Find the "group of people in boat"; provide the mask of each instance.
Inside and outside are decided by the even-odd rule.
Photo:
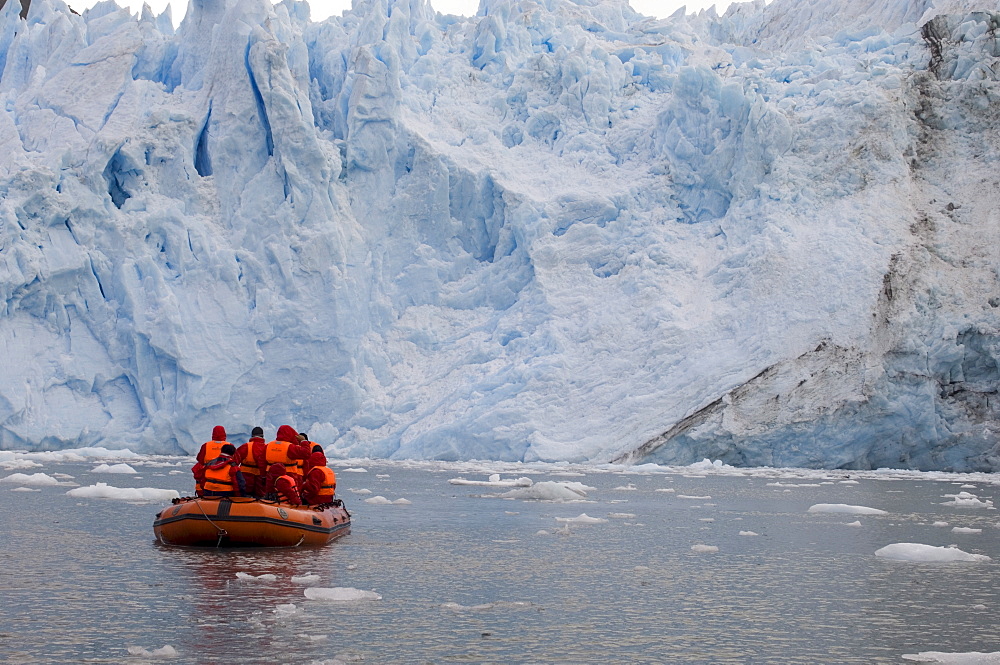
[[[288,425],[279,426],[274,440],[265,443],[262,427],[254,427],[249,440],[238,447],[227,441],[225,427],[218,425],[213,428],[212,440],[203,444],[197,455],[197,463],[191,468],[195,479],[196,493],[198,497],[229,497],[242,496],[276,500],[295,505],[317,505],[333,502],[336,490],[336,474],[328,466],[322,447],[309,440],[305,433],[300,433]]]

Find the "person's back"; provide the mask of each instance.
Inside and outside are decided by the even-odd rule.
[[[227,443],[222,448],[219,455],[205,464],[203,475],[203,496],[210,497],[229,497],[246,495],[247,487],[239,466],[234,457],[236,450],[232,444]]]
[[[300,464],[309,457],[310,452],[309,448],[299,443],[298,434],[293,428],[287,425],[281,425],[277,432],[276,439],[267,444],[265,450],[266,477],[265,488],[265,494],[269,494],[275,491],[275,482],[280,476],[288,475],[294,480],[297,488],[301,486],[302,469]]]
[[[317,505],[331,502],[335,499],[336,487],[336,476],[334,471],[327,466],[327,461],[321,446],[313,445],[313,450],[307,464],[309,469],[304,479],[301,495],[303,502],[310,505]]]
[[[202,496],[202,485],[198,479],[203,471],[207,461],[217,458],[220,455],[222,447],[228,443],[225,428],[220,425],[213,427],[212,440],[204,443],[200,449],[196,456],[196,463],[192,468],[192,472],[195,477],[195,491],[197,496]]]
[[[242,472],[246,481],[248,495],[258,497],[264,495],[266,464],[266,444],[261,427],[253,427],[251,437],[248,442],[243,444],[238,448],[234,457],[235,461],[240,464]]]

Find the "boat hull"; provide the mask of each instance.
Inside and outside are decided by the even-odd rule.
[[[299,506],[250,498],[237,497],[233,498],[181,498],[157,514],[153,527],[157,540],[166,545],[222,547],[235,546],[282,547],[321,546],[349,533],[351,524],[350,515],[339,500],[320,506]]]

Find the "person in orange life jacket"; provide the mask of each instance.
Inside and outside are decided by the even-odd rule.
[[[195,491],[197,496],[202,496],[201,492],[202,488],[198,478],[202,471],[207,460],[215,459],[220,454],[222,446],[226,444],[227,435],[224,426],[218,425],[213,428],[212,436],[212,440],[203,444],[196,456],[197,463],[192,468],[192,472],[195,477]]]
[[[304,479],[301,495],[304,504],[316,505],[333,502],[336,490],[336,476],[333,470],[328,467],[326,458],[321,446],[314,444],[307,466],[308,470]]]
[[[296,505],[302,504],[297,482],[291,475],[285,474],[276,478],[274,484],[275,492],[280,500],[285,503]]]
[[[265,486],[265,495],[273,493],[275,489],[275,482],[280,476],[288,474],[296,483],[296,489],[301,486],[301,462],[308,459],[311,451],[309,447],[299,443],[298,434],[293,428],[287,425],[281,425],[277,432],[276,439],[266,445],[264,460],[267,468]]]
[[[253,427],[251,437],[248,442],[243,444],[238,448],[234,457],[235,461],[240,464],[247,486],[248,495],[259,497],[263,496],[265,487],[265,478],[266,468],[265,464],[266,444],[261,427]]]
[[[234,459],[236,448],[232,444],[226,443],[216,458],[207,461],[202,470],[200,479],[203,487],[203,497],[229,497],[246,495],[247,486],[239,465]]]

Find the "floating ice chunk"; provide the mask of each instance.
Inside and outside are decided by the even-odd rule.
[[[12,458],[0,458],[0,468],[8,471],[29,469],[40,467],[44,465],[31,460],[11,457]]]
[[[719,551],[719,548],[716,546],[700,544],[696,544],[691,547],[692,551],[700,553],[714,553]]]
[[[296,605],[292,603],[288,603],[286,604],[280,604],[275,607],[273,611],[274,614],[280,617],[290,616],[296,613],[297,609]]]
[[[706,458],[699,462],[690,464],[687,468],[694,469],[718,469],[726,467],[721,460],[712,461]]]
[[[251,582],[259,582],[263,581],[270,582],[277,580],[277,576],[273,574],[267,574],[255,575],[244,572],[237,572],[236,577],[242,581]]]
[[[364,495],[368,495],[373,493],[370,489],[351,489],[347,491],[349,491],[355,494]]]
[[[714,522],[715,520],[715,518],[699,518],[699,521],[706,522]]]
[[[409,500],[404,498],[399,498],[391,502],[394,505],[410,505],[413,503]]]
[[[537,500],[558,502],[587,501],[587,491],[594,489],[579,482],[569,481],[541,481],[529,487],[516,489],[507,492],[500,495],[501,497],[528,500]]]
[[[386,479],[390,478],[390,475],[386,474],[376,474],[376,478],[381,479]]]
[[[152,488],[119,488],[102,483],[98,483],[92,486],[75,488],[68,491],[66,495],[82,498],[94,498],[149,502],[166,501],[180,497],[179,493],[175,490]]]
[[[534,606],[533,603],[525,601],[498,601],[494,602],[470,606],[467,606],[452,602],[444,603],[440,606],[444,609],[455,612],[483,611],[497,609],[528,609]]]
[[[17,492],[40,492],[40,489],[21,486],[22,487],[16,487],[11,489],[10,491]]]
[[[636,517],[636,514],[632,513],[609,513],[608,516],[609,518],[618,519],[631,519]]]
[[[937,663],[951,665],[989,665],[1000,664],[1000,652],[972,652],[958,653],[936,652],[920,652],[916,654],[904,654],[900,656],[905,660],[926,663]]]
[[[536,531],[536,535],[551,535],[550,531],[543,529],[539,529],[541,530]]]
[[[845,523],[845,526],[857,527],[861,527],[862,523],[859,521],[855,521],[850,523]]]
[[[530,478],[524,477],[513,479],[501,479],[500,474],[493,474],[489,476],[489,480],[484,481],[476,480],[467,480],[463,478],[457,478],[449,479],[449,483],[455,485],[482,486],[497,487],[528,487],[532,486],[533,482]]]
[[[624,486],[615,487],[614,490],[619,491],[635,491],[638,489],[634,484],[630,483],[628,485]]]
[[[844,504],[815,504],[809,508],[807,512],[812,513],[841,513],[865,515],[878,515],[887,514],[887,511],[870,507]]]
[[[951,529],[953,533],[966,534],[978,534],[982,532],[981,528],[955,527]]]
[[[949,522],[943,521],[937,521],[933,522],[932,526],[937,527],[946,527],[950,526]]]
[[[940,547],[915,543],[895,543],[881,548],[875,552],[876,556],[900,561],[921,562],[982,562],[991,561],[991,558],[985,555],[968,553],[953,547]]]
[[[557,522],[561,522],[569,524],[595,524],[608,522],[609,520],[602,518],[590,517],[585,513],[581,513],[579,516],[566,518],[558,517],[554,518]]]
[[[138,472],[132,467],[125,463],[114,464],[116,465],[101,464],[91,470],[91,473],[101,473],[124,474],[135,474]]]
[[[367,469],[360,467],[352,467],[341,470],[342,473],[368,473]]]
[[[305,597],[311,600],[318,600],[340,602],[348,602],[368,600],[381,600],[382,596],[372,591],[367,591],[354,588],[344,587],[325,588],[321,587],[311,587],[304,590]]]
[[[840,481],[840,484],[844,484],[855,485],[859,484],[859,481],[858,481],[851,479],[847,479],[849,480],[844,480]]]
[[[55,478],[44,473],[39,472],[34,474],[15,473],[0,480],[0,482],[9,483],[14,483],[22,485],[43,486],[59,485],[59,481]]]
[[[759,534],[753,531],[739,531],[739,535],[742,536],[746,536],[750,537],[755,536],[759,536]]]
[[[655,492],[670,493],[675,493],[676,491],[675,489],[671,488],[662,488],[654,490]]]
[[[392,501],[381,495],[377,495],[367,499],[365,499],[365,503],[376,505],[392,505]]]
[[[142,647],[134,646],[127,647],[127,652],[132,656],[147,658],[164,659],[174,658],[179,655],[176,649],[170,645],[165,645],[163,647],[150,651]]]
[[[951,501],[944,502],[940,505],[967,507],[986,507],[988,508],[993,506],[993,501],[988,499],[984,500],[980,499],[975,495],[964,491],[957,494],[951,494],[941,495],[945,498],[951,498]]]
[[[681,499],[696,500],[709,500],[713,497],[709,496],[704,496],[682,495],[677,495],[677,498]]]
[[[297,584],[312,584],[319,581],[321,577],[317,574],[308,574],[300,576],[291,576],[291,582]]]
[[[960,486],[963,489],[977,489],[977,486],[972,484],[964,484]]]

